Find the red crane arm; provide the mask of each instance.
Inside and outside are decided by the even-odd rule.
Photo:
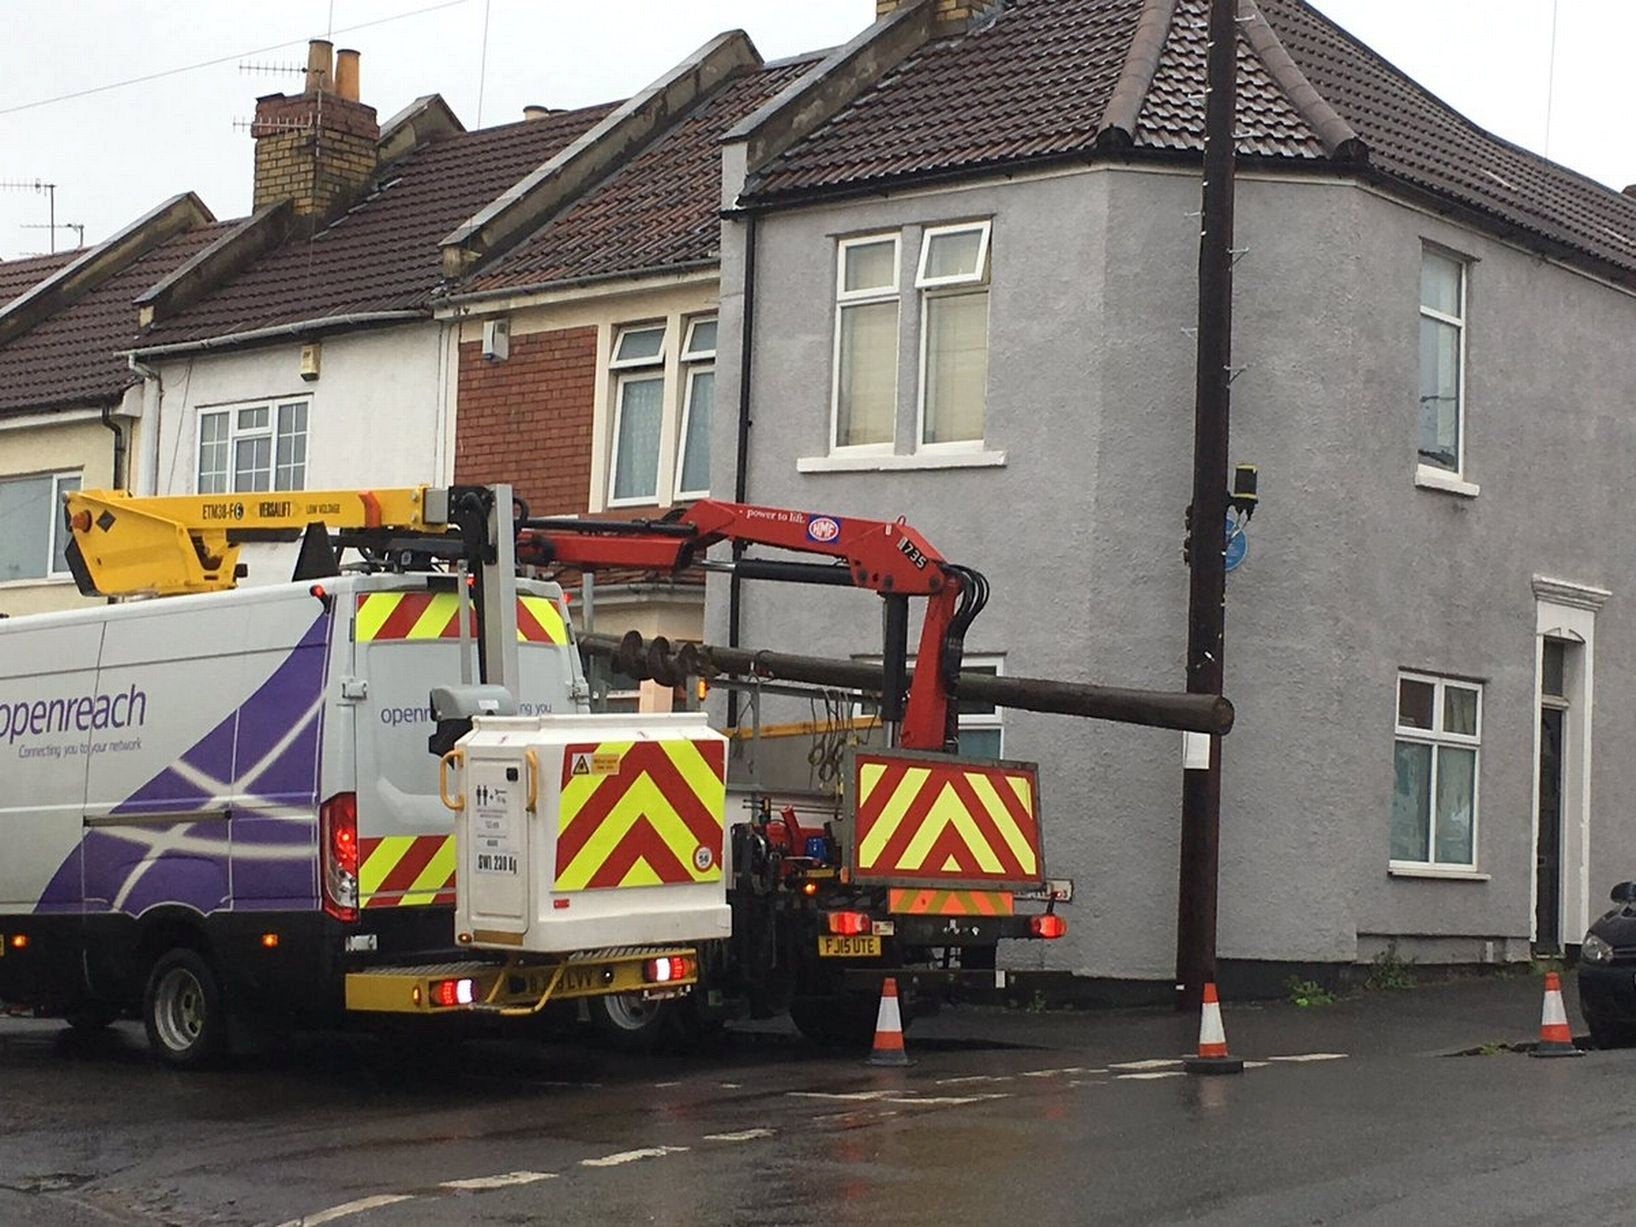
[[[917,531],[901,521],[879,521],[705,499],[694,504],[675,519],[660,521],[621,521],[561,519],[526,521],[517,538],[518,562],[594,570],[608,567],[677,572],[692,564],[710,545],[727,542],[828,556],[842,561],[853,585],[891,597],[929,597],[900,740],[905,748],[943,750],[950,726],[951,698],[942,675],[948,632],[956,613],[962,581],[938,551]]]
[[[658,522],[644,521],[553,520],[548,527],[526,527],[517,541],[520,561],[540,561],[586,569],[611,568],[681,570],[711,545],[725,541],[830,556],[844,561],[856,587],[905,595],[928,595],[941,591],[948,582],[941,554],[917,531],[906,524],[708,500],[693,503],[678,519]]]

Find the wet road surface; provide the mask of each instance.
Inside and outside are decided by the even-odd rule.
[[[344,1224],[350,1227],[528,1223],[823,1224],[1043,1222],[1416,1223],[1636,1221],[1635,1050],[1545,1062],[1512,1053],[1449,1058],[1458,1049],[1533,1037],[1539,981],[1522,978],[1369,996],[1318,1010],[1228,1007],[1229,1040],[1253,1065],[1241,1078],[1190,1079],[1174,1063],[1193,1038],[1191,1021],[1166,1014],[1046,1015],[979,1009],[948,1010],[911,1031],[912,1069],[878,1070],[815,1049],[782,1030],[734,1034],[720,1050],[694,1057],[629,1057],[574,1042],[472,1042],[445,1064],[405,1063],[367,1039],[313,1035],[219,1073],[173,1074],[150,1065],[131,1026],[86,1039],[47,1023],[0,1020],[0,1224]]]

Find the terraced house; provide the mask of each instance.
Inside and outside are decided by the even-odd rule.
[[[314,41],[304,91],[257,101],[254,215],[232,224],[208,255],[234,271],[198,294],[181,274],[145,299],[146,327],[135,348],[161,426],[145,435],[141,488],[162,493],[511,481],[536,514],[656,514],[707,492],[715,362],[720,134],[809,66],[803,61],[767,65],[741,31],[716,37],[628,100],[569,111],[532,107],[523,121],[469,133],[438,95],[424,96],[381,125],[359,97],[359,56]],[[703,584],[635,574],[605,577],[596,607],[623,627],[694,639],[702,633]],[[287,579],[294,551],[278,546],[247,547],[251,583]],[[620,703],[666,707],[669,691],[631,683]]]
[[[1234,461],[1260,464],[1262,504],[1228,588],[1227,688],[1240,717],[1224,753],[1220,946],[1227,983],[1365,963],[1387,950],[1430,963],[1501,962],[1572,945],[1636,858],[1636,608],[1619,504],[1636,447],[1629,397],[1636,360],[1617,339],[1636,323],[1636,201],[1482,131],[1300,0],[1240,0]],[[750,498],[845,514],[910,517],[950,557],[986,570],[994,595],[967,640],[968,656],[1003,672],[1181,689],[1186,628],[1183,514],[1190,497],[1206,5],[1200,0],[878,0],[878,21],[737,127],[727,140],[713,488],[742,481]],[[980,748],[1042,763],[1050,865],[1078,881],[1070,937],[1049,954],[1061,970],[1168,992],[1174,950],[1181,747],[1171,734],[990,710],[969,715]],[[723,588],[710,594],[709,637],[829,655],[879,651],[842,592],[803,600]]]
[[[152,416],[140,378],[130,367],[128,353],[139,327],[136,298],[189,262],[223,231],[198,198],[187,193],[165,202],[92,248],[0,263],[0,617],[47,611],[83,603],[67,570],[64,537],[57,512],[64,489],[125,484],[132,470],[130,458]]]

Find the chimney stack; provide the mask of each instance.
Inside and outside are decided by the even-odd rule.
[[[338,63],[328,40],[310,41],[303,93],[292,96],[276,94],[258,98],[251,134],[255,141],[254,210],[289,199],[296,230],[310,234],[352,204],[368,186],[376,172],[379,130],[375,109],[358,102],[359,52],[347,48],[339,52]]]
[[[331,57],[332,45],[328,40],[314,39],[309,42],[307,66],[305,71],[304,92],[312,92],[332,88],[333,74]]]
[[[941,36],[972,27],[997,14],[1003,6],[1005,0],[928,0],[933,6],[934,36]],[[882,19],[901,9],[909,7],[916,0],[876,0],[876,20]]]
[[[359,102],[359,71],[360,53],[353,49],[341,49],[336,54],[336,62],[335,93],[344,100],[352,102]]]

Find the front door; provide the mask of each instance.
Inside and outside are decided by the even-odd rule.
[[[1561,923],[1561,885],[1564,734],[1566,711],[1559,707],[1545,706],[1540,710],[1539,765],[1539,822],[1536,855],[1537,892],[1536,897],[1536,950],[1546,953],[1560,952],[1562,948]]]

